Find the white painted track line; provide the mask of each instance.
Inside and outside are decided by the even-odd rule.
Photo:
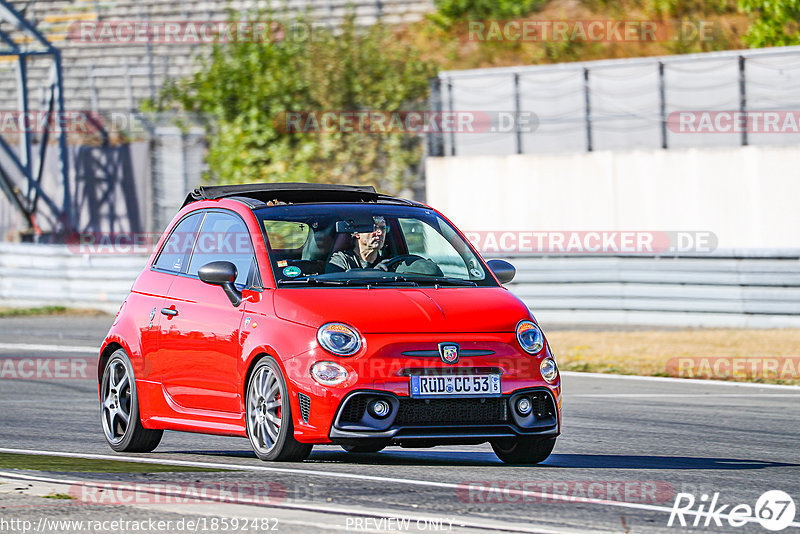
[[[76,346],[66,345],[44,344],[10,343],[0,343],[0,350],[28,351],[45,352],[90,353],[93,355],[99,354],[99,346]]]
[[[800,386],[771,384],[765,384],[749,382],[739,382],[718,380],[696,379],[630,375],[561,371],[561,375],[568,378],[575,378],[586,377],[606,379],[635,380],[684,384],[689,386],[701,384],[706,385],[777,389],[783,389],[789,391],[796,391],[800,392]]]
[[[36,455],[53,455],[67,457],[106,460],[112,460],[144,463],[242,471],[267,472],[357,480],[361,480],[386,484],[395,484],[456,490],[464,487],[460,484],[428,481],[423,480],[367,475],[330,471],[323,471],[300,468],[296,469],[256,465],[233,464],[152,458],[142,458],[119,455],[106,455],[23,449],[0,448],[0,452]],[[646,504],[577,497],[548,493],[504,488],[503,493],[507,495],[593,505],[650,511],[668,514],[672,511],[671,507]],[[703,512],[685,511],[686,515],[696,515]],[[746,518],[748,522],[758,523],[757,518]],[[716,516],[728,520],[728,514],[720,514]],[[800,523],[794,522],[789,526],[800,527]]]
[[[746,392],[738,393],[718,394],[714,393],[702,394],[686,394],[682,393],[664,394],[634,393],[626,394],[619,394],[615,393],[607,394],[567,394],[565,398],[643,398],[670,399],[679,400],[689,398],[697,399],[708,398],[730,398],[746,400],[753,398],[800,398],[800,391],[793,393],[750,393]]]
[[[238,497],[236,502],[227,501],[225,494],[217,497],[207,495],[199,499],[207,502],[193,506],[182,503],[167,510],[172,513],[240,517],[249,515],[241,512],[247,508],[261,510],[255,514],[249,513],[255,517],[262,517],[264,508],[292,510],[295,514],[299,511],[328,515],[384,518],[389,517],[408,520],[416,522],[439,523],[444,517],[452,521],[452,528],[447,531],[458,531],[457,527],[472,530],[502,532],[540,534],[563,534],[576,531],[535,525],[529,522],[522,524],[511,521],[501,521],[447,513],[437,516],[429,514],[387,509],[379,510],[349,506],[345,509],[332,505],[310,502],[285,502],[266,503],[255,498],[251,499]],[[91,480],[72,480],[0,471],[0,479],[22,480],[60,486],[67,486],[70,495],[76,486],[141,494],[155,494],[160,498],[169,497],[186,498],[186,494],[177,490],[170,490],[168,486],[147,488],[148,483],[134,484],[127,482],[111,482]],[[331,517],[327,517],[310,526],[335,530],[355,530],[330,524]],[[307,525],[307,521],[293,521],[289,516],[280,518],[281,522],[300,525]],[[133,501],[130,506],[164,510],[164,505],[147,506]],[[386,532],[383,530],[377,530],[373,532]],[[365,529],[356,529],[361,533]]]

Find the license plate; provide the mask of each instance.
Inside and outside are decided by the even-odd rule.
[[[501,382],[499,374],[491,374],[487,375],[456,375],[434,376],[411,376],[410,389],[410,395],[414,397],[455,396],[497,396],[501,394]]]

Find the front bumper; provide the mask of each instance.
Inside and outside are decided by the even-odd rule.
[[[285,363],[287,380],[293,393],[292,407],[296,440],[306,443],[345,443],[349,440],[382,440],[404,445],[429,441],[437,443],[480,443],[492,439],[531,435],[557,436],[561,429],[560,415],[561,397],[560,378],[550,385],[543,379],[539,369],[542,358],[552,355],[548,346],[538,357],[525,354],[519,349],[514,333],[482,334],[426,335],[372,334],[366,337],[367,347],[362,355],[349,358],[336,358],[317,346]],[[484,397],[489,406],[474,407],[482,417],[470,418],[447,417],[436,419],[435,414],[452,415],[447,410],[435,411],[442,400],[431,398],[426,411],[433,409],[432,419],[421,424],[412,419],[396,418],[410,407],[427,401],[410,396],[410,376],[465,374],[499,374],[501,378],[501,396]],[[385,397],[393,406],[392,414],[380,424],[367,424],[360,418],[342,419],[342,411],[351,399],[366,395]],[[549,398],[552,414],[533,421],[520,421],[511,402],[521,391],[540,391]],[[348,380],[338,386],[325,387],[310,378],[310,366],[321,360],[335,361],[348,371]],[[438,356],[437,343],[443,341],[459,343],[462,355],[457,364],[445,364]],[[446,400],[469,405],[481,402],[482,397],[462,398],[447,396]]]
[[[494,397],[444,398],[421,398],[402,396],[379,390],[361,390],[352,392],[345,397],[338,409],[329,435],[331,442],[345,444],[355,444],[376,440],[404,446],[422,446],[441,443],[480,443],[492,439],[532,436],[552,437],[559,434],[558,410],[551,391],[543,386],[518,390],[512,393]],[[375,418],[368,408],[369,404],[378,399],[388,401],[393,408],[387,417]],[[515,408],[516,400],[524,396],[532,400],[533,408],[527,416],[520,415]]]

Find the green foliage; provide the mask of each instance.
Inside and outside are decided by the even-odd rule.
[[[744,42],[752,48],[778,46],[800,45],[800,0],[739,0],[739,6],[742,11],[752,14],[753,19],[747,32],[743,37]]]
[[[421,59],[418,51],[410,45],[400,43],[382,24],[358,29],[351,15],[338,29],[311,28],[299,21],[285,26],[278,39],[246,40],[216,45],[195,76],[166,90],[160,104],[161,109],[178,106],[186,111],[208,117],[214,125],[207,158],[213,181],[219,183],[245,183],[259,181],[298,181],[372,184],[387,192],[398,192],[417,179],[415,173],[422,156],[422,138],[414,134],[331,131],[287,132],[285,113],[418,110],[427,108],[428,79],[436,74],[433,65]]]
[[[453,20],[476,19],[508,19],[524,17],[543,5],[547,0],[435,0],[435,5],[438,13],[447,18]]]
[[[595,11],[613,13],[619,15],[637,10],[657,17],[670,18],[678,18],[715,15],[734,13],[738,10],[736,0],[581,0],[582,4]]]

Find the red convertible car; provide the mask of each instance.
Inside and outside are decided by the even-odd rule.
[[[426,205],[377,193],[372,187],[285,183],[206,187],[195,190],[172,221],[120,309],[99,353],[98,380],[104,436],[114,451],[150,452],[158,445],[164,429],[247,437],[262,460],[297,461],[307,458],[314,444],[337,444],[352,453],[376,452],[387,446],[418,447],[489,442],[499,458],[508,463],[538,463],[549,457],[561,428],[561,377],[546,339],[526,305],[502,286],[514,277],[515,268],[500,259],[486,262],[447,218]]]

